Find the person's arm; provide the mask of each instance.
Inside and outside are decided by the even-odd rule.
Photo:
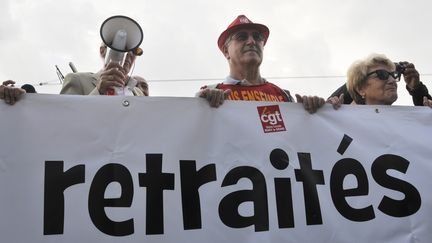
[[[419,82],[416,87],[415,87],[412,89],[409,88],[407,84],[406,88],[407,90],[412,97],[413,103],[416,106],[423,106],[424,104],[423,100],[424,98],[425,97],[430,100],[432,99],[431,95],[429,93],[427,88],[423,83],[419,81]]]
[[[325,102],[323,98],[315,96],[302,96],[298,94],[296,94],[297,103],[302,103],[305,110],[312,114],[314,113],[325,104]]]
[[[230,95],[231,91],[230,89],[226,90],[224,90],[216,88],[211,88],[205,87],[200,90],[196,95],[198,97],[204,98],[208,101],[210,106],[216,108],[222,105],[223,104],[225,99]]]
[[[427,87],[420,81],[419,73],[416,69],[414,65],[414,64],[407,62],[399,62],[400,65],[404,67],[403,76],[406,84],[406,88],[409,93],[412,97],[413,102],[415,106],[423,106],[424,104],[424,99],[425,97],[430,100],[432,98],[428,91]]]
[[[125,81],[127,77],[122,71],[122,66],[117,63],[110,62],[110,63],[106,65],[99,78],[96,87],[89,95],[95,95],[98,93],[101,95],[105,95],[109,89],[111,89],[114,87],[124,87],[125,85]]]
[[[335,91],[331,94],[331,95],[327,100],[327,101],[331,101],[329,100],[334,97],[340,97],[342,93],[343,95],[343,103],[341,104],[351,104],[353,100],[349,93],[347,88],[346,83],[341,86]]]
[[[425,96],[423,99],[423,106],[427,106],[431,108],[432,108],[432,99],[428,98]]]
[[[15,82],[11,80],[6,80],[8,81],[4,81],[0,87],[0,99],[2,99],[8,104],[12,105],[14,104],[20,99],[21,95],[25,94],[26,92],[25,90],[17,87],[14,87]]]
[[[291,95],[289,91],[290,90],[283,89],[283,91],[289,103],[290,102],[295,102],[293,97]]]

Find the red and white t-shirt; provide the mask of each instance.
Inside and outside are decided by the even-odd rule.
[[[293,102],[292,97],[285,91],[280,88],[274,84],[266,81],[262,84],[256,85],[241,85],[241,82],[237,80],[234,80],[228,77],[223,83],[217,84],[215,88],[225,90],[229,89],[233,92],[231,92],[227,99],[230,100],[258,101],[288,102]],[[207,88],[205,85],[202,89]]]

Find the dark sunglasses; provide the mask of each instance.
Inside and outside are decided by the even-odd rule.
[[[249,37],[250,36],[248,32],[241,32],[243,31],[235,33],[232,37],[232,39],[239,41],[246,41]],[[262,33],[258,32],[252,32],[251,34],[252,38],[256,41],[263,41],[264,39],[264,35]]]
[[[395,82],[400,81],[401,75],[401,73],[399,72],[388,72],[387,70],[379,69],[381,70],[376,70],[372,72],[368,73],[366,77],[368,77],[374,74],[376,74],[376,77],[381,80],[383,81],[387,81],[388,80],[390,76],[394,78],[397,81]]]

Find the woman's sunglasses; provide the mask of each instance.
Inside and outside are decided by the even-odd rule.
[[[368,73],[366,77],[368,77],[374,74],[376,74],[376,77],[381,80],[383,81],[387,81],[388,80],[390,76],[394,78],[396,81],[396,82],[400,81],[401,75],[401,73],[399,72],[388,72],[387,70],[381,69],[380,70],[376,70],[372,72]]]

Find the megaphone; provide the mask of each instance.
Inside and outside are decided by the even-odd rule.
[[[130,18],[126,16],[117,15],[107,18],[102,24],[100,29],[100,33],[102,40],[109,49],[105,61],[106,64],[110,62],[114,62],[118,63],[122,66],[125,54],[130,51],[133,51],[139,47],[143,39],[143,32],[140,26],[137,22]]]

